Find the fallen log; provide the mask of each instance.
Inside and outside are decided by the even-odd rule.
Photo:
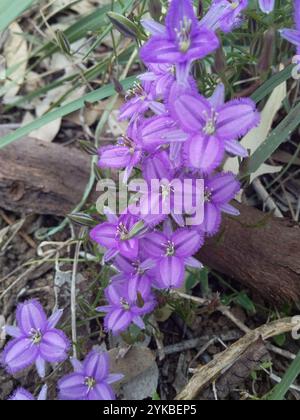
[[[237,218],[225,217],[220,234],[216,237],[209,239],[199,254],[200,260],[206,265],[240,282],[253,290],[268,301],[281,303],[300,300],[300,232],[299,225],[292,223],[288,220],[280,220],[253,208],[238,204],[242,215]],[[63,216],[69,213],[81,199],[89,178],[90,168],[90,157],[76,148],[66,147],[56,144],[42,142],[34,139],[25,138],[21,141],[16,142],[0,150],[0,206],[5,209],[23,213],[51,214],[58,216]],[[92,202],[96,197],[90,197]]]

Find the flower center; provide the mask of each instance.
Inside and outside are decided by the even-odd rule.
[[[210,202],[212,197],[212,192],[208,189],[206,187],[204,194],[204,201],[206,202]]]
[[[175,246],[174,242],[170,241],[167,242],[166,250],[166,254],[164,254],[168,257],[174,256],[175,254]]]
[[[180,29],[175,29],[177,36],[178,43],[180,51],[184,53],[188,51],[191,45],[191,36],[190,38],[192,26],[192,21],[185,16],[183,20],[183,21],[180,22]]]
[[[120,223],[117,228],[117,235],[120,239],[120,240],[124,241],[128,239],[128,237],[129,233],[127,228],[126,227],[123,223]]]
[[[229,2],[231,3],[231,7],[234,11],[239,5],[239,1],[235,1],[229,0]]]
[[[120,297],[120,302],[124,310],[128,310],[126,311],[130,310],[130,305],[126,299],[122,297],[121,299]]]
[[[128,90],[125,99],[127,100],[131,99],[136,96],[140,96],[142,100],[146,98],[146,94],[142,85],[136,82],[135,82],[132,88]]]
[[[88,391],[91,391],[95,386],[97,382],[96,381],[93,377],[86,377],[85,380],[84,384],[88,387]]]
[[[42,340],[42,334],[40,330],[38,329],[39,330],[32,329],[30,333],[31,339],[33,344],[35,345],[39,344]]]
[[[122,147],[127,147],[132,155],[135,153],[135,145],[132,139],[125,135],[122,135],[118,140],[118,145]]]

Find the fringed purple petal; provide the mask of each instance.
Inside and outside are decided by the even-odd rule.
[[[193,230],[183,229],[179,229],[173,234],[172,240],[175,244],[176,256],[182,258],[186,258],[196,254],[199,249],[203,246],[204,240],[203,236],[201,235],[199,231]]]
[[[108,353],[101,352],[93,351],[88,354],[83,364],[84,368],[84,372],[86,376],[94,378],[97,382],[101,382],[103,380],[108,376],[109,372],[109,357]]]
[[[188,132],[197,132],[201,130],[205,125],[207,119],[211,112],[211,107],[207,99],[199,95],[197,96],[190,94],[183,93],[181,88],[177,84],[173,84],[170,94],[169,101],[169,107],[171,114],[176,121],[178,121],[182,128]]]
[[[12,326],[5,326],[4,328],[7,335],[8,335],[15,338],[20,338],[22,336],[22,332],[21,331],[18,327]]]
[[[220,227],[221,221],[221,212],[214,204],[210,203],[206,203],[205,206],[205,216],[204,220],[203,227],[202,227],[208,236],[212,236],[216,234],[218,231]]]
[[[149,234],[140,242],[145,253],[152,258],[159,258],[164,255],[164,251],[165,249],[164,245],[166,242],[166,238],[163,234],[156,232],[154,232]]]
[[[171,40],[170,40],[164,36],[153,36],[148,42],[144,44],[140,51],[140,56],[142,60],[146,63],[166,63],[166,64],[179,62],[182,58],[182,55],[178,49],[177,45]]]
[[[87,386],[85,384],[85,376],[81,374],[77,373],[74,373],[67,375],[61,379],[58,383],[59,395],[59,400],[86,400],[86,397],[88,390]]]
[[[47,328],[50,329],[52,329],[56,327],[56,326],[59,322],[63,314],[63,310],[61,309],[62,310],[58,310],[53,313],[48,320],[47,324]]]
[[[225,141],[226,140],[236,139],[246,134],[250,130],[259,124],[260,116],[256,109],[256,105],[252,100],[248,99],[237,99],[231,101],[227,103],[222,107],[218,109],[217,124],[217,132],[218,137]]]
[[[235,140],[226,140],[225,143],[225,148],[226,152],[230,154],[230,155],[244,157],[242,158],[247,158],[249,155],[248,150],[243,147],[239,141]]]
[[[111,146],[103,148],[99,150],[100,156],[98,163],[99,167],[108,168],[112,168],[116,169],[121,168],[125,168],[129,163],[131,159],[131,155],[130,150],[126,147],[117,145],[115,146]]]
[[[37,360],[36,358],[35,363],[38,375],[39,375],[39,377],[43,379],[46,375],[46,363],[44,359],[39,355],[38,354]]]
[[[201,170],[205,174],[209,173],[215,169],[221,164],[224,157],[224,145],[217,137],[213,136],[205,136],[202,134],[192,136],[190,140],[186,142],[185,147],[186,161],[188,165],[194,168]]]
[[[132,321],[132,315],[127,311],[121,309],[117,309],[108,314],[105,318],[105,324],[108,330],[112,331],[113,334],[116,335],[126,330],[131,323]]]
[[[91,401],[97,401],[102,400],[107,401],[111,401],[115,400],[115,396],[113,391],[111,387],[105,383],[97,383],[93,388],[88,394],[88,400]]]
[[[19,338],[9,342],[5,348],[2,355],[2,364],[6,367],[8,372],[13,374],[24,369],[28,367],[34,363],[38,355],[38,347],[33,345],[31,340],[27,338]]]
[[[225,173],[223,172],[216,175],[211,178],[206,182],[206,186],[212,193],[212,200],[214,204],[223,204],[231,201],[240,190],[240,185],[233,173]]]
[[[47,326],[47,318],[43,308],[37,300],[30,300],[18,305],[16,316],[18,325],[21,330],[25,335],[30,335],[32,330],[39,331],[43,332]]]
[[[262,11],[267,14],[271,13],[274,9],[275,5],[275,0],[259,0],[259,5]]]
[[[34,401],[35,399],[32,394],[23,388],[18,388],[12,395],[8,400],[15,401]]]
[[[44,335],[40,345],[40,354],[43,359],[51,363],[61,362],[67,359],[67,353],[70,347],[70,342],[62,331],[58,330],[48,330]]]
[[[182,286],[184,279],[184,263],[181,258],[175,257],[165,257],[160,260],[159,267],[161,282],[164,288],[168,289],[173,288],[179,288]]]
[[[117,244],[116,239],[117,230],[115,225],[110,223],[104,223],[97,226],[91,230],[90,234],[90,238],[94,241],[103,246],[107,248],[112,248],[116,247]]]

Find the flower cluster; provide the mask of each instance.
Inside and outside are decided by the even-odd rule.
[[[48,320],[40,303],[35,300],[29,300],[19,305],[16,313],[17,326],[5,326],[5,332],[15,338],[6,345],[1,356],[1,362],[8,372],[12,374],[19,372],[35,364],[40,377],[45,378],[45,362],[55,363],[64,362],[67,358],[70,345],[69,341],[63,332],[55,328],[64,312],[57,310]],[[115,396],[110,384],[122,379],[123,375],[117,374],[109,374],[109,359],[108,354],[96,351],[92,351],[81,364],[77,359],[70,359],[76,373],[63,377],[58,384],[60,400],[114,400]],[[14,400],[35,400],[34,396],[22,388],[18,388],[9,399]],[[47,400],[47,386],[43,385],[37,400]]]
[[[294,3],[294,12],[295,28],[291,29],[289,28],[285,28],[281,30],[280,31],[281,36],[295,46],[296,46],[297,54],[297,61],[299,64],[300,60],[300,2],[299,0],[295,0]]]
[[[219,83],[211,97],[207,98],[198,91],[197,84],[192,75],[193,64],[195,60],[203,59],[219,47],[218,31],[230,32],[241,23],[243,11],[248,5],[248,0],[213,0],[210,8],[201,21],[197,20],[191,0],[171,0],[164,25],[152,20],[142,21],[145,30],[151,34],[150,39],[141,47],[140,56],[147,68],[146,72],[139,77],[139,82],[130,90],[120,111],[120,120],[128,120],[128,129],[115,145],[99,148],[99,167],[125,170],[124,183],[128,182],[134,170],[139,170],[149,185],[153,179],[161,181],[160,188],[153,197],[153,192],[141,194],[138,213],[132,213],[130,206],[118,216],[107,210],[107,221],[93,228],[90,234],[91,239],[106,249],[104,262],[110,262],[117,272],[104,293],[108,304],[97,309],[105,315],[105,327],[116,335],[124,331],[133,323],[141,328],[145,328],[143,317],[155,309],[155,291],[183,287],[186,267],[201,268],[201,263],[194,257],[202,246],[206,237],[216,234],[220,226],[222,212],[234,215],[240,214],[230,203],[240,189],[240,184],[232,173],[224,173],[219,169],[227,153],[242,158],[247,157],[247,152],[239,142],[240,138],[259,123],[259,114],[253,101],[248,98],[225,101],[225,87]],[[176,207],[182,199],[175,191],[174,179],[191,180],[189,193],[192,199],[197,191],[196,181],[201,179],[204,186],[204,217],[192,226],[187,223],[187,213],[177,214]],[[156,213],[151,211],[155,204],[160,209],[164,208],[167,200],[170,209]],[[269,10],[272,2],[260,1],[264,11]]]

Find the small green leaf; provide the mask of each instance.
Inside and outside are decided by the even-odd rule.
[[[256,308],[253,302],[252,301],[245,292],[241,292],[235,297],[234,302],[238,304],[248,312],[253,314],[256,312]]]
[[[284,334],[280,334],[282,335],[275,336],[273,339],[276,345],[280,347],[283,347],[286,342],[286,335]]]
[[[135,39],[139,38],[139,30],[138,26],[126,17],[121,14],[113,12],[108,12],[107,15],[111,22],[124,36]]]

